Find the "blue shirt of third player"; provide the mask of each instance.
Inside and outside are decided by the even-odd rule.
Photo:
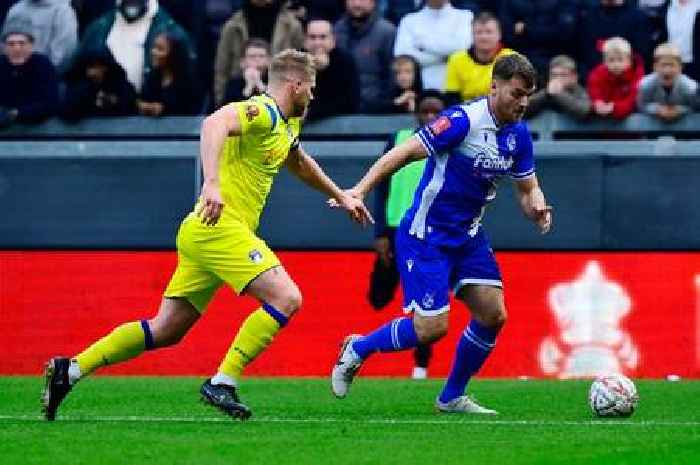
[[[415,135],[428,152],[428,159],[411,208],[405,214],[401,226],[414,236],[440,246],[457,247],[463,245],[478,233],[486,204],[495,198],[497,182],[506,175],[517,180],[533,177],[535,170],[531,136],[524,122],[518,122],[499,126],[488,105],[487,97],[483,97],[445,110],[432,122],[418,130]]]

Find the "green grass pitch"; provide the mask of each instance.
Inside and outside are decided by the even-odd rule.
[[[245,380],[241,395],[254,411],[252,419],[244,423],[231,420],[197,401],[201,379],[184,377],[95,377],[82,381],[60,408],[57,421],[48,424],[39,417],[39,396],[43,381],[38,377],[1,377],[0,382],[0,464],[121,464],[205,464],[478,464],[700,464],[700,381],[636,381],[641,400],[639,409],[629,420],[594,420],[586,403],[589,381],[561,381],[474,380],[470,386],[480,402],[501,412],[496,418],[435,414],[432,403],[441,385],[441,380],[413,381],[409,380],[359,378],[346,400],[333,399],[326,379],[257,378]]]

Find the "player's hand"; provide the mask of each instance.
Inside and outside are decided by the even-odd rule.
[[[353,189],[344,190],[342,195],[339,199],[333,198],[328,200],[328,205],[332,208],[343,208],[348,212],[352,220],[362,225],[363,227],[369,224],[374,224],[373,218],[363,202],[362,197],[359,192]]]
[[[544,195],[541,190],[537,189],[531,193],[530,204],[531,218],[538,226],[542,234],[546,234],[550,231],[552,223],[552,212],[553,208],[551,205],[547,205]]]
[[[377,253],[381,262],[383,263],[385,267],[389,267],[393,259],[393,254],[391,250],[391,245],[388,237],[379,237],[375,240],[374,247]]]
[[[199,206],[196,212],[196,215],[201,218],[202,223],[208,226],[214,226],[218,221],[221,215],[224,205],[220,190],[218,184],[205,182],[202,189]]]

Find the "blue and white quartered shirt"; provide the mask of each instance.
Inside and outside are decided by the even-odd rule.
[[[428,159],[412,205],[403,218],[401,226],[414,236],[440,246],[457,247],[463,245],[478,233],[486,204],[495,198],[498,180],[507,175],[519,181],[534,176],[535,170],[531,136],[525,123],[519,122],[498,126],[488,106],[487,98],[483,97],[463,104],[448,108],[429,124],[419,129],[415,135],[428,152]]]

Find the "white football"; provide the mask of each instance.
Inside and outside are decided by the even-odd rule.
[[[639,401],[639,397],[635,386],[632,380],[621,374],[612,374],[600,376],[594,380],[590,388],[589,395],[589,404],[591,409],[594,414],[600,417],[629,417],[636,409]]]

